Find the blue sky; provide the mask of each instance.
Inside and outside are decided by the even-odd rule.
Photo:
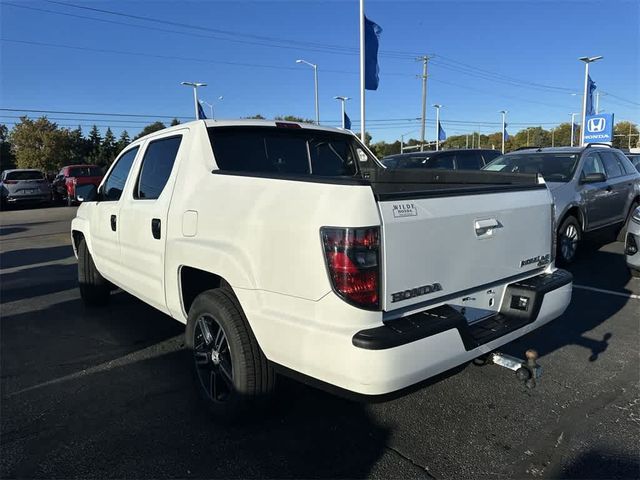
[[[182,80],[207,82],[209,86],[201,90],[201,98],[209,102],[224,95],[216,104],[217,118],[236,118],[258,113],[267,117],[288,114],[314,118],[312,68],[294,63],[298,57],[319,65],[320,118],[325,124],[339,124],[339,105],[334,95],[352,96],[347,107],[356,129],[359,117],[358,36],[358,1],[269,1],[249,2],[105,1],[59,0],[68,5],[42,0],[0,0],[1,62],[0,108],[88,112],[92,114],[48,115],[61,125],[110,125],[117,134],[124,128],[133,134],[155,118],[98,116],[93,113],[123,113],[188,117],[194,113],[190,88],[179,86]],[[414,60],[418,54],[434,55],[429,68],[427,138],[435,137],[433,103],[442,103],[441,122],[449,135],[477,131],[487,133],[499,130],[499,110],[507,109],[511,133],[527,126],[542,125],[547,128],[569,120],[569,112],[581,112],[581,95],[584,69],[577,57],[603,54],[605,58],[592,66],[592,77],[603,92],[600,109],[615,113],[617,120],[640,121],[640,2],[634,1],[424,1],[366,1],[366,14],[382,27],[379,90],[367,93],[367,126],[376,141],[419,136],[419,118],[421,97],[420,63]],[[0,122],[10,125],[21,112],[0,111]],[[152,21],[73,7],[69,4],[142,17]]]

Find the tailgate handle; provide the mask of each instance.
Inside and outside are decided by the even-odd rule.
[[[475,228],[476,236],[480,237],[484,237],[491,236],[493,232],[493,229],[502,227],[502,224],[496,219],[485,219],[483,220],[476,220],[474,223]]]

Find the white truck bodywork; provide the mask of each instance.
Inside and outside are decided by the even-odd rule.
[[[367,181],[335,181],[246,174],[219,170],[209,138],[220,127],[254,127],[277,128],[274,122],[247,121],[225,122],[203,120],[172,127],[136,140],[122,152],[138,149],[119,201],[85,201],[71,224],[75,247],[83,235],[99,273],[112,283],[184,324],[189,313],[181,283],[181,269],[193,268],[219,276],[231,287],[265,356],[271,363],[352,392],[369,395],[385,394],[419,382],[493,350],[563,314],[571,299],[571,279],[560,281],[557,287],[538,295],[535,315],[516,329],[477,345],[464,339],[459,328],[443,328],[429,335],[408,341],[396,339],[368,346],[368,336],[378,335],[401,320],[416,323],[416,316],[446,305],[461,311],[469,327],[493,314],[508,310],[508,286],[536,277],[550,278],[557,271],[553,264],[553,216],[551,196],[546,188],[507,188],[493,193],[433,194],[397,199],[377,193]],[[320,232],[321,227],[380,227],[380,307],[366,310],[348,303],[336,293],[327,269]],[[156,200],[135,199],[134,191],[145,149],[153,141],[180,135],[182,139],[173,168],[160,196]],[[303,129],[346,135],[344,131],[303,124]],[[150,225],[155,218],[161,222],[161,238],[153,238]],[[117,228],[110,226],[115,215]]]

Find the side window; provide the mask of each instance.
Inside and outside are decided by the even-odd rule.
[[[479,152],[467,151],[460,151],[456,152],[456,161],[458,169],[467,170],[477,170],[482,167],[482,163]]]
[[[453,159],[455,154],[453,153],[445,153],[438,155],[436,155],[429,160],[428,164],[429,168],[440,169],[454,169]]]
[[[624,175],[623,170],[615,155],[611,152],[600,152],[599,154],[602,159],[608,178],[614,178]]]
[[[117,161],[103,185],[103,190],[104,200],[109,201],[115,201],[119,200],[122,194],[127,178],[136,155],[138,151],[138,146],[124,153]]]
[[[633,164],[628,157],[625,156],[622,152],[618,151],[614,151],[613,153],[617,158],[622,166],[624,171],[628,174],[636,173],[636,170]]]
[[[497,150],[492,150],[494,151],[484,151],[483,150],[482,155],[484,162],[485,165],[489,163],[496,158],[501,155],[501,152]]]
[[[606,174],[602,163],[598,155],[592,152],[586,157],[581,175],[583,178],[587,175],[595,173],[599,173]]]
[[[146,149],[143,159],[138,180],[134,194],[134,198],[141,199],[157,199],[162,192],[167,182],[172,170],[182,138],[182,136],[174,136],[172,137],[164,138],[150,142]]]

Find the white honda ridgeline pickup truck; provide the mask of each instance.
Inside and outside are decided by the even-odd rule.
[[[555,252],[552,199],[543,179],[534,174],[433,170],[386,170],[354,134],[342,130],[295,123],[247,120],[229,122],[200,120],[159,131],[132,142],[116,159],[99,187],[82,186],[77,193],[82,202],[71,225],[82,299],[89,305],[103,305],[117,286],[186,325],[186,346],[191,350],[197,388],[214,414],[226,417],[261,403],[274,388],[275,371],[340,391],[371,396],[397,391],[487,354],[563,314],[571,299],[572,275],[554,267]]]

